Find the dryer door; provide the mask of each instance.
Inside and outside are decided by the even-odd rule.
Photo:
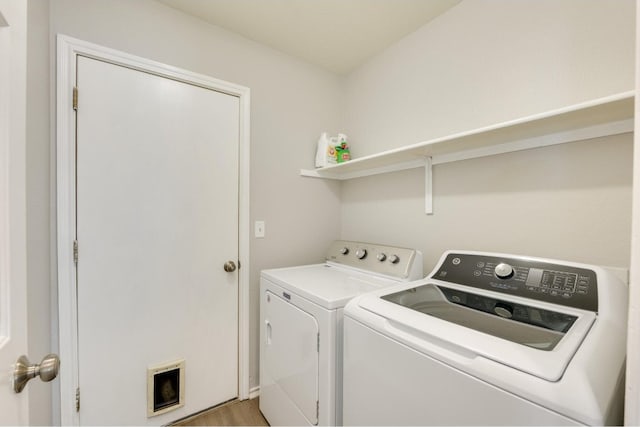
[[[263,295],[264,330],[262,346],[263,346],[263,378],[269,378],[261,387],[267,387],[261,391],[261,400],[276,396],[285,401],[277,405],[282,409],[292,403],[310,424],[318,424],[318,387],[319,363],[318,342],[319,330],[317,321],[313,316],[275,294],[268,291]],[[288,420],[268,419],[271,424],[288,424]]]

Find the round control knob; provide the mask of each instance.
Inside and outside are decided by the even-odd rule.
[[[501,263],[496,266],[494,271],[496,276],[501,279],[506,279],[510,278],[514,275],[514,271],[513,267],[508,264],[504,263]]]
[[[362,259],[366,258],[367,254],[367,250],[363,248],[356,250],[356,256],[358,259]]]
[[[391,262],[393,264],[397,264],[400,260],[400,258],[398,256],[394,254],[389,257],[389,262]]]
[[[343,247],[338,251],[343,255],[347,255],[349,252],[349,248],[345,247]]]
[[[513,315],[513,307],[505,303],[499,302],[497,302],[493,309],[496,314],[504,318],[511,318]]]
[[[383,262],[387,259],[387,255],[383,253],[379,253],[376,257],[378,261]]]

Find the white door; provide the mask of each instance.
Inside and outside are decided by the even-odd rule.
[[[24,199],[25,195],[24,129],[25,119],[23,110],[25,82],[21,74],[26,72],[26,44],[23,39],[26,28],[26,4],[22,5],[19,1],[0,0],[0,425],[28,425],[27,397],[29,386],[21,394],[16,394],[12,388],[13,365],[18,357],[27,351],[26,278],[25,272],[26,248]]]
[[[238,261],[238,187],[239,101],[238,97],[79,55],[77,63],[77,84],[79,95],[77,118],[77,229],[78,254],[77,273],[79,390],[81,399],[79,417],[82,425],[161,425],[238,396],[238,271],[227,272],[222,268],[226,261]],[[147,418],[147,368],[184,359],[184,406],[163,415]]]

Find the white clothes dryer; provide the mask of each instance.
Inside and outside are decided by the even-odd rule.
[[[344,425],[598,425],[622,423],[625,355],[626,351],[627,285],[610,272],[596,266],[545,259],[502,254],[450,250],[444,254],[428,278],[398,287],[376,291],[354,298],[344,309]]]
[[[347,241],[335,241],[328,250],[325,263],[287,268],[265,270],[261,272],[260,289],[260,391],[259,408],[270,425],[342,425],[342,337],[343,307],[352,298],[364,292],[386,288],[423,277],[422,255],[418,250]]]

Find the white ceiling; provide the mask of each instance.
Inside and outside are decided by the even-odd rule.
[[[253,40],[340,74],[346,74],[371,57],[457,4],[461,0],[157,0],[167,5]]]

